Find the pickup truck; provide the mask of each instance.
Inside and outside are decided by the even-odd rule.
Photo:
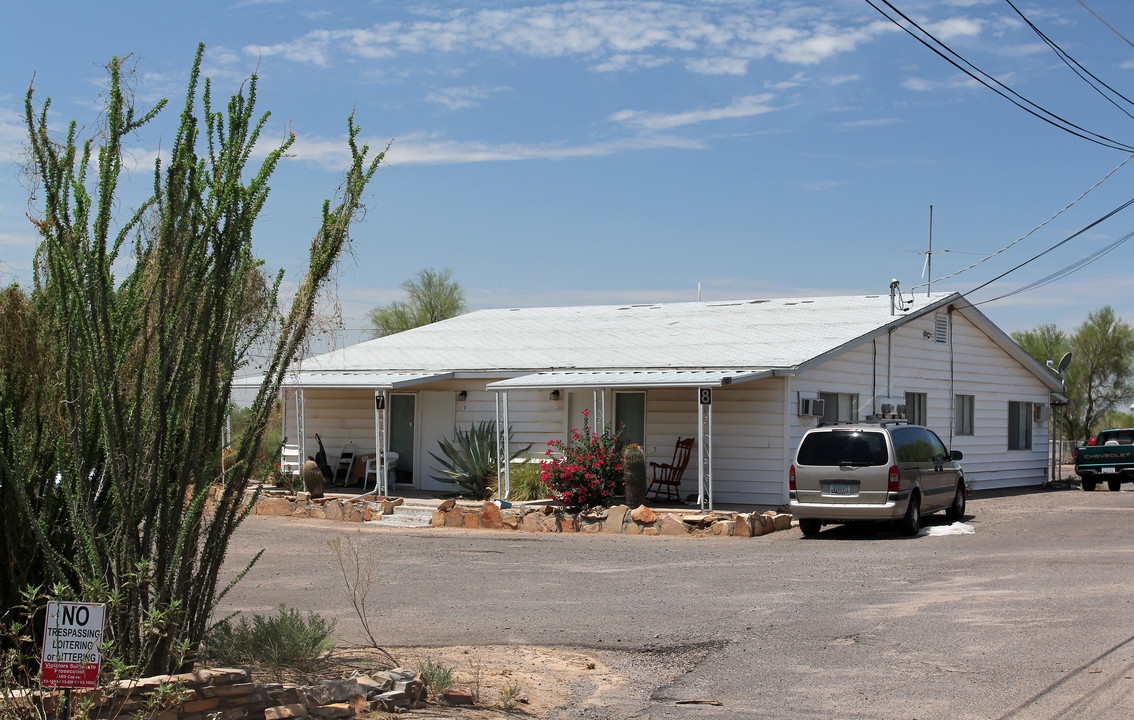
[[[1097,437],[1089,441],[1087,445],[1077,447],[1074,453],[1075,471],[1080,477],[1084,491],[1094,491],[1099,481],[1105,481],[1111,491],[1118,491],[1123,482],[1134,482],[1134,428],[1115,428],[1100,431]]]

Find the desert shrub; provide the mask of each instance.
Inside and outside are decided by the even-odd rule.
[[[319,658],[335,646],[333,635],[336,623],[310,612],[304,617],[296,608],[289,609],[281,603],[276,616],[253,615],[250,621],[247,617],[225,618],[212,626],[205,638],[205,660],[224,665],[252,664],[273,669],[291,669],[303,672],[315,666]]]
[[[511,463],[510,468],[510,484],[508,500],[520,502],[525,501],[538,500],[548,496],[549,490],[541,478],[543,464],[533,460],[522,463]]]
[[[438,462],[441,474],[433,479],[460,486],[472,499],[486,500],[492,497],[497,478],[498,445],[495,422],[488,420],[473,424],[469,429],[456,429],[453,440],[442,439],[439,444],[444,457],[429,453]],[[509,461],[528,452],[531,448],[530,444],[513,452],[508,459]]]
[[[550,458],[559,453],[558,459],[544,465],[541,474],[542,481],[550,489],[552,499],[570,509],[577,509],[597,505],[606,505],[620,490],[623,470],[618,433],[607,427],[602,433],[594,432],[589,427],[589,411],[583,410],[584,421],[582,430],[572,428],[570,444],[559,441],[549,441],[546,453]]]
[[[431,659],[427,659],[417,667],[418,673],[430,694],[434,696],[439,695],[452,686],[454,677],[454,668],[436,663]]]

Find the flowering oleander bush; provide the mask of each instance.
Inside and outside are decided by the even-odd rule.
[[[584,421],[582,429],[572,428],[570,442],[548,441],[547,456],[562,455],[554,461],[545,465],[540,476],[554,501],[572,510],[597,505],[608,505],[611,499],[617,492],[622,481],[622,467],[619,437],[621,431],[612,432],[608,426],[602,433],[593,432],[589,426],[590,411],[583,410]]]

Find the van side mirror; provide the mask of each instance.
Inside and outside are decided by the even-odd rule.
[[[955,461],[959,461],[963,459],[963,453],[960,451],[954,450],[950,452],[950,458]]]

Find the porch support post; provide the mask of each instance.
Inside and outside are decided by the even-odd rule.
[[[713,512],[712,488],[712,388],[698,388],[698,485],[699,507],[702,512]]]
[[[498,455],[498,463],[503,466],[502,472],[498,472],[498,486],[502,477],[504,492],[500,496],[501,500],[507,500],[510,494],[510,464],[509,411],[508,392],[506,389],[502,394],[502,424],[497,426],[500,434],[500,442],[497,446],[503,449]]]
[[[305,430],[305,400],[303,388],[298,388],[296,392],[296,410],[297,414],[296,423],[298,439],[298,449],[299,451],[298,464],[301,469],[307,457],[306,449]]]
[[[375,465],[378,477],[376,478],[375,493],[384,496],[389,496],[388,477],[389,468],[388,464],[387,405],[387,394],[385,390],[375,390],[375,451],[377,455]],[[362,482],[365,484],[365,477]]]

